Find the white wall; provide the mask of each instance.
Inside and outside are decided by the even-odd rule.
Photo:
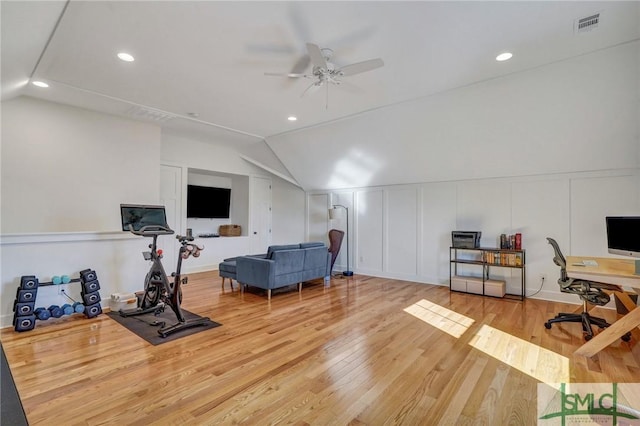
[[[638,166],[638,89],[640,70],[640,42],[634,42],[443,93],[379,109],[325,125],[268,138],[268,143],[305,190],[350,188],[438,181],[634,168]]]
[[[53,275],[69,275],[75,279],[81,269],[92,268],[98,273],[104,307],[111,293],[140,291],[149,265],[140,254],[147,249],[148,239],[121,232],[119,203],[158,204],[161,200],[160,186],[170,177],[186,184],[190,168],[237,175],[246,180],[250,175],[267,174],[241,158],[238,152],[216,145],[216,141],[202,142],[176,136],[163,135],[159,126],[29,98],[17,98],[2,104],[2,167],[0,177],[2,188],[2,235],[0,239],[0,326],[11,326],[16,291],[21,275],[35,275],[42,281],[50,281]],[[274,178],[274,212],[287,212],[280,217],[274,216],[274,241],[302,241],[304,237],[304,191],[285,181]],[[183,272],[214,269],[222,258],[249,253],[249,237],[207,239],[202,257],[185,261]],[[42,287],[35,306],[61,305],[69,301],[58,290],[64,287],[74,299],[79,300],[79,283],[60,287]],[[163,262],[168,273],[175,270],[175,256],[166,256]],[[184,199],[172,199],[172,210],[184,210],[186,194]],[[185,216],[178,220],[177,232],[184,232],[187,220]],[[176,168],[176,173],[160,173],[162,164]],[[163,191],[163,199],[169,195]]]
[[[577,302],[557,290],[558,269],[551,261],[551,250],[545,237],[556,238],[565,254],[607,256],[604,217],[609,214],[640,214],[640,42],[634,42],[474,85],[388,107],[307,130],[280,135],[267,141],[314,200],[337,193],[344,199],[352,199],[351,255],[356,273],[448,285],[450,236],[453,230],[482,230],[482,246],[497,247],[499,234],[522,232],[526,258],[527,295],[537,292],[536,297]],[[509,292],[519,292],[519,270],[492,268],[492,276],[507,280]],[[309,211],[309,229],[322,228]],[[345,268],[344,245],[336,269]],[[344,222],[328,224],[345,230]]]
[[[119,210],[119,203],[157,203],[159,195],[160,132],[158,126],[25,97],[20,97],[2,104],[2,233],[67,232],[90,231],[117,231],[121,229]]]
[[[298,187],[265,171],[241,158],[237,152],[225,147],[216,145],[215,141],[204,141],[169,133],[162,133],[162,158],[165,163],[181,167],[185,170],[199,170],[201,174],[207,172],[232,175],[232,193],[241,194],[235,189],[244,188],[249,191],[248,176],[264,176],[272,179],[272,244],[281,244],[304,241],[305,237],[304,226],[304,213],[305,193]],[[199,239],[195,241],[199,244],[204,245],[205,249],[197,259],[190,259],[182,265],[186,273],[215,269],[224,258],[252,253],[252,237],[249,211],[252,207],[250,199],[245,219],[248,226],[243,226],[243,237],[234,237]],[[235,185],[236,180],[246,180],[246,185]],[[238,206],[234,204],[233,217],[238,213],[234,210]],[[185,230],[188,222],[185,220],[184,225]],[[248,198],[248,191],[245,195]]]
[[[355,272],[364,274],[436,284],[449,285],[449,247],[451,243],[451,230],[482,231],[482,246],[499,247],[498,239],[500,234],[522,233],[526,259],[527,296],[539,291],[535,297],[577,303],[576,299],[559,293],[557,282],[559,270],[551,260],[553,252],[545,237],[557,239],[565,255],[607,256],[605,215],[640,215],[640,200],[637,189],[639,175],[637,170],[558,174],[544,176],[467,180],[355,189],[338,193],[342,199],[354,198],[354,222],[350,223],[350,237],[357,242],[351,252]],[[507,280],[507,292],[520,293],[520,270],[492,267],[491,278]],[[317,191],[308,193],[309,200],[322,200],[333,193]],[[336,261],[336,270],[344,269],[344,241],[340,261]],[[309,226],[316,227],[326,226],[318,215],[309,215],[317,219]],[[480,271],[469,267],[463,273],[481,275]],[[344,223],[336,224],[334,219],[329,226],[345,229]],[[541,275],[547,278],[541,289]]]
[[[104,299],[114,292],[130,292],[141,288],[147,266],[140,254],[149,242],[121,231],[119,203],[159,203],[159,186],[160,132],[157,126],[24,97],[2,103],[2,211],[0,321],[1,326],[10,325],[13,315],[12,308],[21,275],[35,275],[42,281],[50,281],[53,275],[66,275],[78,279],[80,270],[90,268],[97,272],[102,287],[101,294]],[[58,292],[60,287],[43,287],[38,294],[36,306],[61,305],[70,301]],[[74,299],[79,300],[80,284],[70,284],[64,287]]]
[[[272,244],[289,244],[293,242],[301,242],[305,240],[305,211],[306,195],[300,188],[281,178],[272,176]]]

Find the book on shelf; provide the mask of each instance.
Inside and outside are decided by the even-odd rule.
[[[520,233],[510,235],[502,234],[500,236],[500,249],[511,250],[522,250],[522,234]]]

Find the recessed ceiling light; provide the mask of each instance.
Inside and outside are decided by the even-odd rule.
[[[32,84],[38,87],[44,88],[48,88],[49,86],[48,84],[42,81],[33,81]]]
[[[295,116],[289,116],[287,119],[290,121],[296,121],[297,119],[297,117]]]
[[[506,52],[499,54],[496,58],[497,61],[505,61],[511,59],[513,55],[509,52]]]
[[[132,55],[124,52],[121,52],[117,54],[118,58],[126,62],[133,62],[135,59]]]

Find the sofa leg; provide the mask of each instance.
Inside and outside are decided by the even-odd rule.
[[[301,292],[302,288],[302,283],[300,283],[302,282],[298,283],[298,291]]]
[[[229,277],[226,278],[228,278],[230,287],[232,291],[234,290],[233,283],[233,279]],[[221,287],[224,292],[224,289],[225,277],[222,277],[222,283]]]
[[[271,298],[271,289],[269,289],[267,291],[268,299],[270,302]]]

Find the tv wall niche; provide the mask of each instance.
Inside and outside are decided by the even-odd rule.
[[[189,168],[186,188],[186,204],[187,228],[191,228],[194,235],[208,235],[217,234],[220,225],[235,224],[242,226],[242,235],[247,235],[249,218],[249,176]]]

